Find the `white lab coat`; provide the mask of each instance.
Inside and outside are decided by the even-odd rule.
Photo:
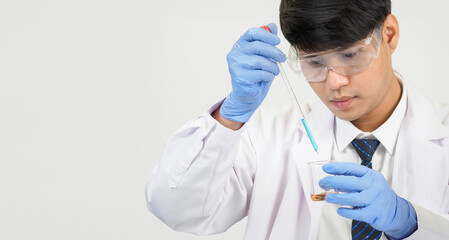
[[[300,122],[299,114],[292,106],[279,109],[259,109],[249,122],[239,131],[232,131],[220,125],[209,114],[205,114],[190,122],[171,137],[166,143],[160,162],[150,175],[146,190],[147,203],[150,211],[175,230],[202,235],[222,232],[244,217],[248,216],[247,226],[244,239],[254,240],[267,239],[283,240],[316,239],[318,232],[323,202],[312,202],[310,196],[310,177],[306,162],[330,159],[332,151],[333,141],[334,116],[325,105],[320,102],[306,108],[308,122],[314,134],[320,150],[319,157],[314,151]],[[415,207],[418,218],[418,230],[407,239],[449,239],[449,105],[435,105],[408,86],[407,111],[400,130],[395,153],[392,187],[397,194],[411,202]],[[219,102],[210,111],[218,107]]]

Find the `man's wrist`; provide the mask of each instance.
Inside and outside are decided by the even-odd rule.
[[[239,130],[244,124],[243,122],[239,122],[227,119],[223,117],[220,113],[221,106],[218,108],[211,114],[213,118],[217,120],[220,124],[226,127],[235,131]]]

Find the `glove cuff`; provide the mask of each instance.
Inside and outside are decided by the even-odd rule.
[[[385,234],[388,239],[402,239],[408,237],[416,231],[418,227],[417,222],[417,217],[416,212],[412,204],[406,200],[398,196],[397,199],[397,204],[395,220],[393,221],[397,224],[393,224],[392,229],[394,230],[385,230]],[[405,209],[402,211],[398,211],[398,209]]]
[[[229,120],[245,123],[247,122],[257,109],[257,107],[261,104],[245,104],[247,105],[237,103],[232,97],[232,93],[230,93],[226,98],[221,106],[220,111],[221,116]],[[252,106],[252,105],[256,105],[257,106]]]

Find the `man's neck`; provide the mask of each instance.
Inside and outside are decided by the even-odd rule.
[[[400,100],[402,95],[402,86],[400,82],[394,74],[393,75],[396,81],[392,81],[391,90],[385,97],[383,100],[384,104],[380,104],[375,110],[359,119],[352,121],[352,124],[362,131],[365,132],[372,132],[385,123],[394,111]]]

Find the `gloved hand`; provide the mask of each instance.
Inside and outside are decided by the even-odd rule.
[[[348,208],[339,208],[336,212],[340,215],[347,218],[365,222],[369,224],[374,228],[383,232],[388,236],[395,239],[400,239],[410,236],[417,228],[417,218],[415,210],[411,204],[406,200],[398,196],[391,188],[381,173],[359,164],[340,162],[324,164],[322,168],[327,173],[342,176],[329,176],[322,179],[319,184],[323,188],[332,188],[345,193],[335,194],[327,194],[325,200],[330,203],[342,205],[347,205],[360,208],[356,209]]]
[[[275,46],[280,43],[280,39],[276,36],[277,32],[277,26],[272,23],[267,25],[271,31],[271,33],[264,29],[260,28],[253,28],[248,30],[234,45],[232,49],[227,56],[228,65],[231,76],[232,88],[231,92],[224,101],[220,109],[220,114],[227,119],[239,122],[247,122],[265,98],[275,76],[280,73],[275,61],[282,62],[286,61],[286,56]]]

